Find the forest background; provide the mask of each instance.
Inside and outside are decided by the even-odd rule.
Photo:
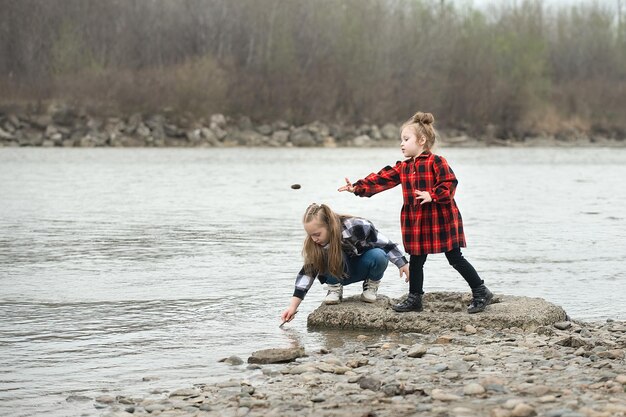
[[[281,120],[297,125],[315,120],[340,123],[381,123],[402,121],[419,109],[435,113],[440,126],[481,134],[488,125],[497,126],[501,136],[538,135],[573,130],[626,137],[626,14],[620,0],[611,8],[596,2],[574,5],[548,5],[539,0],[507,1],[492,7],[477,7],[440,0],[188,0],[182,1],[160,0],[0,0],[0,106],[5,108],[60,99],[99,114],[172,111],[197,115],[219,113],[248,116],[257,122]]]

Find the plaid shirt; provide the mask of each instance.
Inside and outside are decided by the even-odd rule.
[[[463,229],[462,218],[454,199],[455,190],[458,182],[452,170],[444,158],[426,151],[414,158],[397,162],[394,167],[387,166],[377,173],[373,173],[354,183],[355,195],[363,197],[368,197],[401,184],[403,189],[403,198],[404,202],[401,212],[401,226],[405,251],[412,255],[417,255],[446,252],[458,247],[465,247],[466,243]],[[421,200],[416,199],[415,190],[428,191],[432,198],[432,202],[421,205]]]
[[[379,232],[371,222],[365,219],[356,217],[351,217],[342,220],[342,250],[345,257],[352,257],[359,256],[370,249],[379,248],[385,251],[387,258],[399,268],[400,268],[408,263],[397,245]],[[311,275],[307,275],[303,266],[296,278],[295,289],[293,295],[299,298],[303,299],[316,278],[323,284],[326,282],[327,278],[318,272]]]

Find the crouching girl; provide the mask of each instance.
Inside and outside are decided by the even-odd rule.
[[[304,260],[304,266],[297,275],[294,292],[288,308],[280,315],[284,322],[290,321],[316,278],[323,284],[327,285],[327,293],[324,304],[336,304],[341,302],[343,294],[343,286],[363,281],[362,301],[375,302],[380,281],[390,261],[399,268],[400,277],[404,276],[409,280],[409,266],[398,246],[380,233],[370,221],[357,217],[337,214],[328,206],[324,204],[319,205],[314,203],[307,208],[303,217],[303,225],[307,235],[305,239],[302,252]]]

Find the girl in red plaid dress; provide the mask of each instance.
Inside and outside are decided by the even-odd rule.
[[[346,185],[337,190],[351,192],[358,196],[367,197],[402,184],[404,202],[401,213],[401,225],[405,250],[410,254],[409,269],[409,293],[406,300],[392,307],[396,312],[422,311],[423,279],[424,281],[423,267],[428,254],[444,253],[450,265],[458,271],[471,287],[473,297],[468,309],[469,313],[482,312],[494,296],[487,288],[472,265],[463,257],[460,248],[466,246],[461,215],[454,199],[457,181],[454,173],[444,158],[431,152],[436,137],[433,114],[418,112],[401,127],[401,150],[408,159],[396,163],[393,167],[387,166],[377,173],[373,173],[353,184],[346,178]]]

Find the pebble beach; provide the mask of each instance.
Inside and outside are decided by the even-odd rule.
[[[140,415],[217,417],[234,416],[468,416],[511,417],[539,416],[554,417],[603,417],[626,416],[626,322],[609,320],[601,323],[565,321],[539,327],[530,332],[517,328],[492,330],[468,325],[461,329],[424,334],[419,333],[361,334],[339,347],[308,352],[300,347],[285,350],[286,361],[301,356],[288,363],[259,364],[246,362],[264,362],[253,354],[248,360],[236,357],[223,358],[223,366],[239,367],[246,376],[216,383],[195,385],[143,398],[104,395],[95,399],[94,405],[107,417],[127,417]]]

